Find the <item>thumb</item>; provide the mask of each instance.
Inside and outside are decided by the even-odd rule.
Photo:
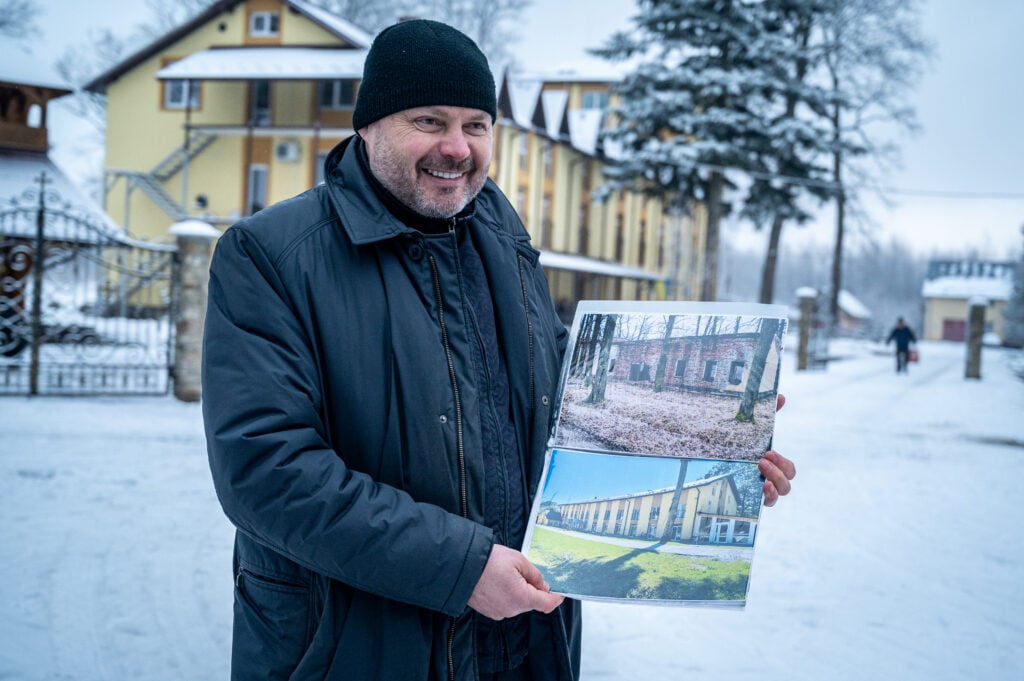
[[[545,581],[539,569],[530,562],[525,556],[521,556],[520,564],[517,567],[520,573],[527,583],[538,590],[545,591],[549,591],[550,587]]]

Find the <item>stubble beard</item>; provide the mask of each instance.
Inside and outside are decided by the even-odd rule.
[[[418,163],[410,172],[407,165],[388,143],[378,140],[376,152],[370,160],[371,169],[384,187],[403,204],[424,217],[439,219],[447,219],[460,213],[482,189],[487,175],[475,176],[476,167],[471,158],[461,163],[447,159],[433,160],[428,158]],[[462,187],[442,188],[440,196],[430,196],[417,185],[422,166],[445,172],[466,172],[467,183]]]

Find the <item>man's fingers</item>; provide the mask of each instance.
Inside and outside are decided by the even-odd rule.
[[[781,410],[786,403],[786,399],[784,394],[779,393],[777,396],[777,411]]]
[[[532,609],[545,613],[550,613],[562,603],[565,597],[559,594],[556,594],[546,590],[539,590],[534,592],[531,605]]]

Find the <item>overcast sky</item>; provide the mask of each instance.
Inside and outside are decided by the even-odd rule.
[[[1021,131],[1024,91],[1019,73],[1020,53],[1012,28],[1024,26],[1024,3],[1019,0],[930,0],[925,9],[924,31],[937,45],[937,59],[913,97],[924,132],[903,144],[903,168],[881,183],[900,192],[893,195],[897,205],[889,207],[878,201],[868,203],[875,223],[869,238],[885,243],[895,236],[925,255],[938,252],[1001,258],[1019,255],[1024,241],[1024,135]],[[523,38],[516,47],[522,66],[540,70],[578,59],[615,29],[628,27],[636,6],[633,0],[534,0],[524,19]],[[41,0],[47,14],[43,15],[44,47],[39,53],[57,57],[67,45],[81,45],[87,29],[109,26],[126,33],[148,16],[146,0],[110,0],[96,4],[72,0]],[[823,209],[817,222],[801,228],[790,227],[783,239],[829,243],[834,231],[831,210]],[[51,135],[57,161],[63,165],[75,163],[73,134],[55,115]],[[725,237],[759,250],[765,237],[745,225],[729,223]],[[855,243],[866,238],[855,233],[850,237]]]

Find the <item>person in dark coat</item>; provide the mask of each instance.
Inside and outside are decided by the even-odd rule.
[[[368,54],[352,122],[358,134],[341,142],[326,158],[324,183],[234,224],[220,239],[211,264],[202,371],[204,419],[212,477],[222,508],[235,527],[232,679],[459,681],[494,680],[575,681],[580,677],[580,603],[551,592],[538,571],[519,551],[540,478],[567,333],[549,297],[548,284],[525,228],[508,201],[488,177],[496,109],[495,84],[485,57],[468,37],[445,24],[417,19],[395,25],[378,34]],[[769,451],[760,463],[767,506],[788,492],[795,469],[783,456]]]
[[[886,346],[891,342],[895,341],[896,356],[896,373],[907,372],[908,356],[911,343],[916,343],[916,338],[912,330],[905,323],[902,317],[900,317],[886,340]]]

